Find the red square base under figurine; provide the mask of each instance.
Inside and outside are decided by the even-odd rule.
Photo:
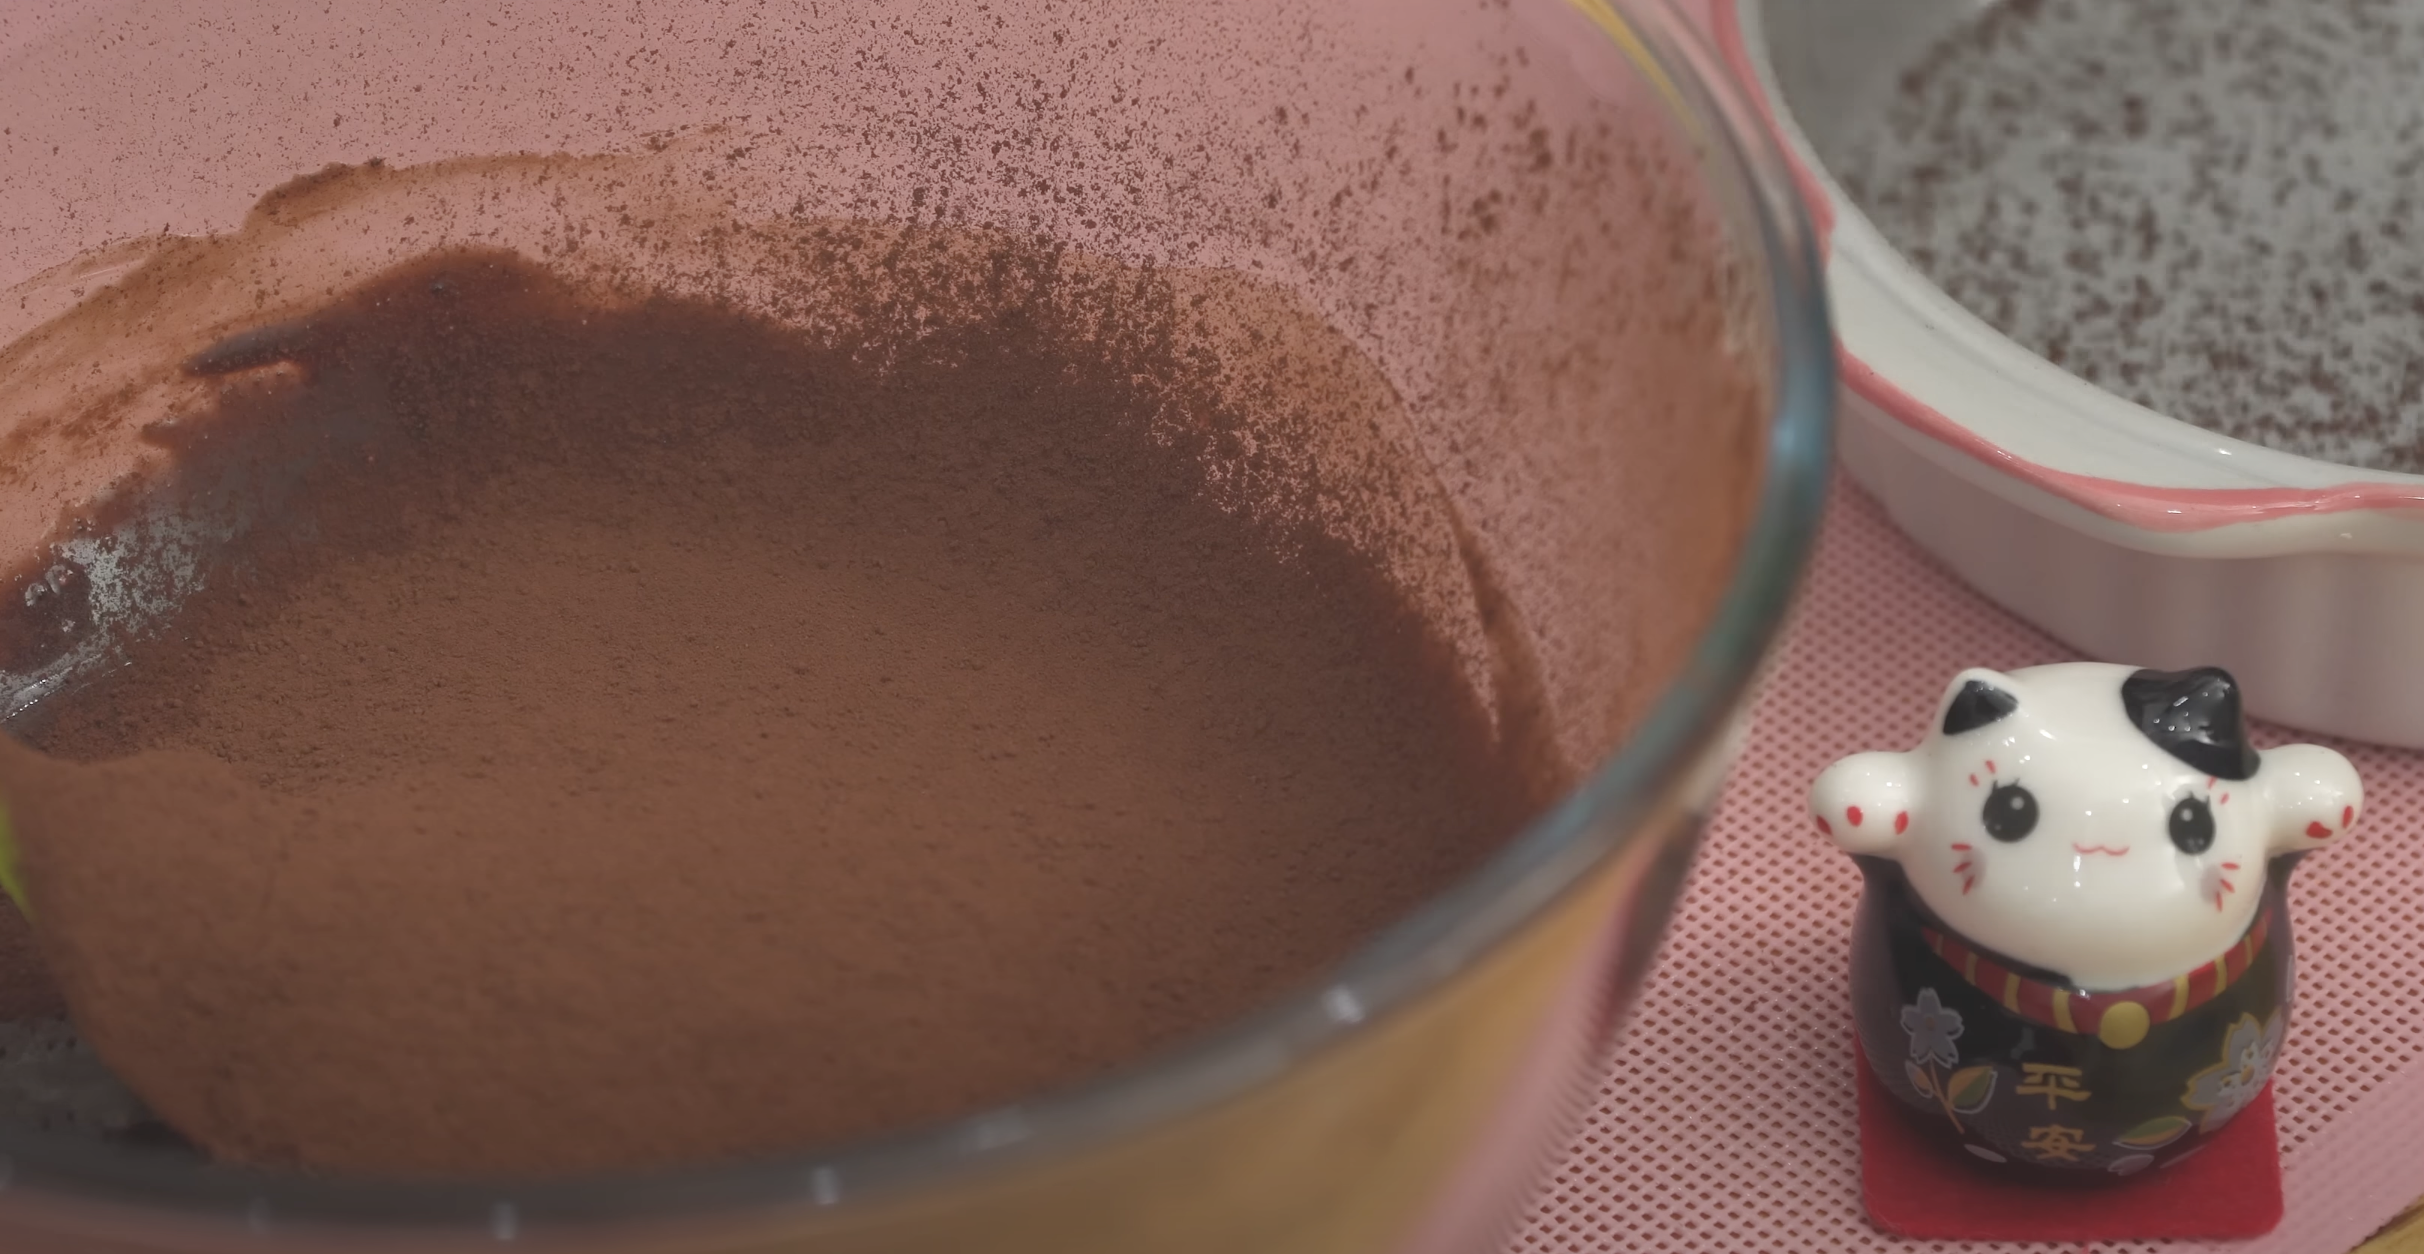
[[[1951,1154],[1920,1131],[1863,1065],[1856,1065],[1864,1202],[1871,1218],[1881,1229],[1904,1237],[1945,1240],[2086,1242],[2248,1237],[2270,1232],[2281,1220],[2284,1204],[2271,1086],[2199,1151],[2172,1166],[2149,1171],[2124,1183],[2071,1186],[2015,1180]]]

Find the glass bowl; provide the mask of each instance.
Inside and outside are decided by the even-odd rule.
[[[1466,565],[1429,604],[1486,692],[1515,657],[1538,682],[1548,734],[1582,781],[1484,866],[1322,976],[1237,1023],[1091,1082],[872,1141],[660,1172],[550,1180],[346,1178],[246,1169],[29,1126],[0,1127],[0,1244],[49,1250],[464,1249],[563,1243],[586,1250],[1471,1251],[1509,1233],[1585,1106],[1604,1050],[1657,947],[1758,667],[1801,571],[1826,482],[1835,358],[1810,230],[1784,164],[1687,19],[1656,1],[1223,0],[1114,6],[1032,3],[387,5],[234,1],[55,4],[0,20],[0,285],[0,548],[27,625],[46,569],[107,541],[166,570],[163,534],[202,552],[277,512],[131,520],[106,508],[158,466],[144,432],[194,354],[428,250],[470,244],[782,315],[779,284],[704,245],[732,225],[834,218],[1022,233],[1137,266],[1231,270],[1295,293],[1369,357],[1403,404],[1394,440],[1428,465]],[[87,560],[92,613],[0,672],[6,715],[30,720],[162,609],[113,569]],[[66,335],[106,299],[141,306],[108,340]],[[176,268],[202,255],[232,260],[207,284]],[[1317,477],[1325,434],[1301,435]]]

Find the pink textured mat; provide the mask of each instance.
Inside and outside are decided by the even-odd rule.
[[[1719,805],[1671,934],[1570,1158],[1513,1249],[1527,1254],[1686,1251],[1786,1254],[1904,1248],[2045,1251],[2049,1246],[1907,1242],[1871,1227],[1862,1205],[1845,955],[1858,878],[1850,863],[1808,827],[1803,794],[1813,774],[1841,753],[1915,744],[1944,682],[1963,666],[2019,667],[2077,656],[1983,601],[1908,544],[1859,490],[1840,483],[1804,599],[1757,709],[1747,748]],[[2092,1245],[2107,1252],[2225,1250],[2246,1254],[2331,1254],[2353,1248],[2424,1192],[2424,938],[2424,755],[2326,740],[2349,754],[2365,777],[2367,817],[2345,846],[2310,860],[2291,883],[2298,928],[2299,1002],[2275,1091],[2284,1161],[2285,1219],[2270,1236],[2237,1242]],[[2269,726],[2259,731],[2267,745],[2292,736]]]

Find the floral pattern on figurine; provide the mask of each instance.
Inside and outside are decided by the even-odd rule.
[[[2221,1061],[2192,1077],[2181,1102],[2190,1110],[2203,1113],[2198,1127],[2207,1133],[2216,1130],[2251,1103],[2270,1080],[2285,1028],[2285,1017],[2277,1010],[2268,1022],[2260,1025],[2252,1015],[2242,1015],[2228,1032]]]
[[[1960,1014],[1943,1007],[1938,992],[1933,987],[1921,989],[1914,1003],[1903,1008],[1900,1015],[1901,1026],[1910,1037],[1910,1056],[1914,1061],[1949,1068],[1957,1066],[1959,1059],[1955,1044],[1962,1031]]]

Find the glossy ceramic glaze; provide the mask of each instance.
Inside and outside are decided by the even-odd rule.
[[[1238,268],[1290,288],[1349,333],[1408,400],[1409,424],[1536,646],[1561,741],[1591,766],[1572,793],[1475,875],[1264,1013],[1098,1081],[884,1139],[625,1179],[352,1181],[232,1170],[23,1127],[0,1128],[0,1248],[50,1251],[578,1248],[582,1250],[1467,1253],[1506,1233],[1591,1088],[1597,1058],[1649,962],[1731,747],[1727,734],[1798,577],[1826,477],[1835,368],[1813,244],[1779,159],[1690,26],[1660,3],[1524,0],[1501,6],[1236,0],[1166,4],[591,5],[575,0],[405,6],[259,0],[208,7],[130,0],[0,15],[0,284],[0,338],[18,349],[47,319],[138,271],[164,240],[236,231],[263,190],[330,162],[381,159],[393,170],[503,153],[570,153],[634,198],[677,246],[697,220],[840,216],[1042,233],[1137,262]],[[558,185],[496,165],[493,195],[364,230],[344,206],[298,224],[331,238],[278,272],[298,301],[418,251],[472,241],[575,264],[628,244],[609,219],[565,230]],[[141,465],[139,427],[37,425],[12,409],[0,431],[33,479],[0,502],[0,558],[49,557],[52,529]],[[126,354],[176,361],[223,329],[160,318],[131,331]],[[1718,302],[1723,330],[1683,360],[1660,291]],[[746,304],[751,275],[660,274]],[[11,702],[35,704],[76,676],[16,676]],[[1628,148],[1628,160],[1590,161],[1593,135]]]
[[[1843,346],[1845,394],[1844,463],[1914,539],[1998,603],[2091,655],[2175,668],[2218,662],[2248,682],[2256,713],[2310,729],[2424,748],[2424,657],[2408,646],[2424,623],[2424,477],[2353,469],[2222,437],[2103,392],[2021,347],[1945,296],[1887,242],[1827,173],[1826,162],[1914,57],[1981,7],[1916,0],[1709,0],[1712,22],[1738,79],[1758,97],[1821,219]]]
[[[2153,672],[2091,662],[2010,671],[1966,670],[1949,683],[1926,741],[1908,753],[1863,752],[1834,763],[1813,785],[1815,823],[1859,863],[1865,880],[1851,956],[1855,1019],[1868,1065],[1888,1090],[1972,1155],[1992,1163],[2130,1175],[2222,1128],[2266,1083],[2288,1026],[2292,986],[2286,876],[2296,860],[2336,843],[2356,821],[2363,803],[2355,769],[2333,749],[2293,744],[2258,754],[2248,742],[2235,681],[2224,671]]]

